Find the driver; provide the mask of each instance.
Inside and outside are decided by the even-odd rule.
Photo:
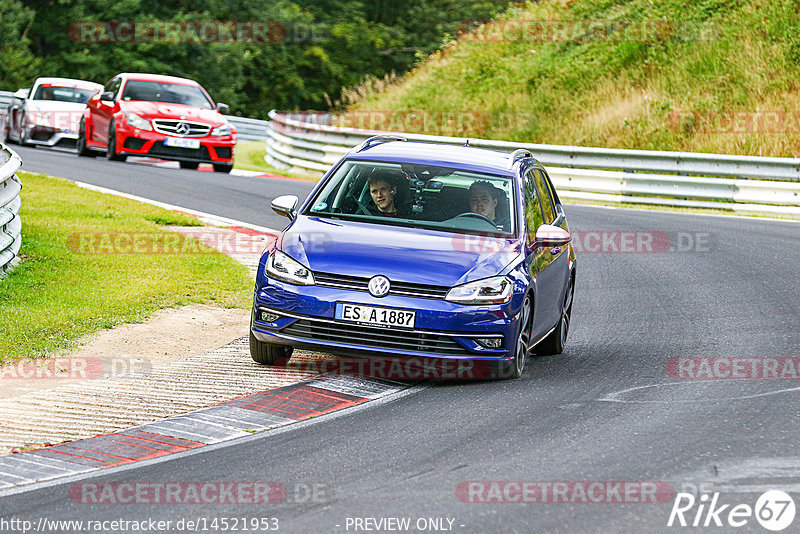
[[[494,222],[499,228],[508,229],[509,218],[500,213],[503,206],[498,205],[503,196],[502,191],[487,181],[475,181],[468,190],[469,206],[470,211],[484,216]]]
[[[407,216],[406,210],[402,209],[402,206],[397,206],[395,199],[398,192],[398,183],[401,177],[400,175],[396,176],[392,173],[382,173],[371,176],[368,181],[369,191],[375,206],[377,210],[376,214],[391,217],[402,217]]]

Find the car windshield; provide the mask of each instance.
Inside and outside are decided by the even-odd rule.
[[[55,101],[75,103],[80,103],[84,104],[88,102],[89,98],[98,92],[90,89],[62,86],[56,86],[49,84],[43,84],[38,87],[32,100],[40,100]]]
[[[515,210],[512,178],[504,177],[451,168],[426,165],[360,161],[345,161],[320,189],[304,213],[320,217],[365,221],[388,225],[434,229],[448,232],[511,235],[515,229]]]
[[[146,101],[172,103],[208,109],[213,109],[213,105],[201,89],[197,86],[136,80],[130,80],[126,83],[122,98],[126,101]]]

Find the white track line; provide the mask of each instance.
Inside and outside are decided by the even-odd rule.
[[[245,222],[207,213],[138,196],[103,187],[77,181],[73,181],[74,184],[85,189],[129,199],[163,208],[172,211],[180,211],[195,216],[203,222],[216,226],[225,227],[236,226],[248,228],[257,231],[274,235],[280,234],[279,230],[269,228]]]

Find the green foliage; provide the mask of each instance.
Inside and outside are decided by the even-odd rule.
[[[458,135],[537,143],[786,156],[800,156],[800,3],[794,0],[572,0],[568,2],[541,2],[512,6],[493,23],[450,45],[394,84],[376,91],[360,91],[352,107],[364,110],[408,110],[431,113],[474,112],[491,118]],[[550,33],[528,35],[511,32],[514,20],[534,26],[543,22],[550,24]],[[730,127],[737,113],[754,123]],[[589,22],[602,22],[601,31],[593,33]]]
[[[0,0],[0,79],[9,87],[13,87],[15,90],[36,75],[39,63],[30,50],[30,41],[28,37],[28,31],[34,19],[34,11],[25,7],[23,3],[17,0]]]
[[[270,109],[325,109],[340,99],[341,89],[357,84],[367,76],[380,77],[393,72],[405,72],[417,63],[419,55],[426,56],[437,48],[445,33],[455,34],[461,21],[475,19],[488,20],[494,12],[506,5],[506,0],[420,0],[410,3],[385,0],[229,0],[190,1],[186,0],[120,0],[108,3],[88,0],[25,0],[0,0],[0,55],[0,88],[14,90],[43,75],[83,78],[103,83],[119,72],[149,72],[194,78],[204,85],[216,100],[230,104],[233,114],[264,118]],[[88,21],[182,22],[189,21],[265,21],[278,30],[267,43],[239,42],[214,43],[196,42],[91,42],[94,36],[81,23]],[[20,37],[29,25],[26,38]]]

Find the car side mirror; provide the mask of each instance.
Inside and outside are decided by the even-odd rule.
[[[217,105],[217,109],[220,113],[224,114],[228,114],[230,110],[230,106],[224,103],[218,103]]]
[[[30,88],[20,88],[14,93],[14,97],[24,100],[28,97],[30,90]]]
[[[537,228],[535,236],[535,245],[542,247],[555,247],[567,245],[571,240],[571,234],[567,231],[559,227],[547,224],[543,224]]]
[[[114,93],[111,91],[105,91],[107,92],[102,92],[100,95],[100,100],[102,101],[106,101],[113,102],[114,98]]]
[[[290,219],[294,219],[297,214],[296,207],[298,203],[298,197],[293,195],[285,195],[277,197],[271,202],[271,206],[274,212],[280,215],[286,216]]]

